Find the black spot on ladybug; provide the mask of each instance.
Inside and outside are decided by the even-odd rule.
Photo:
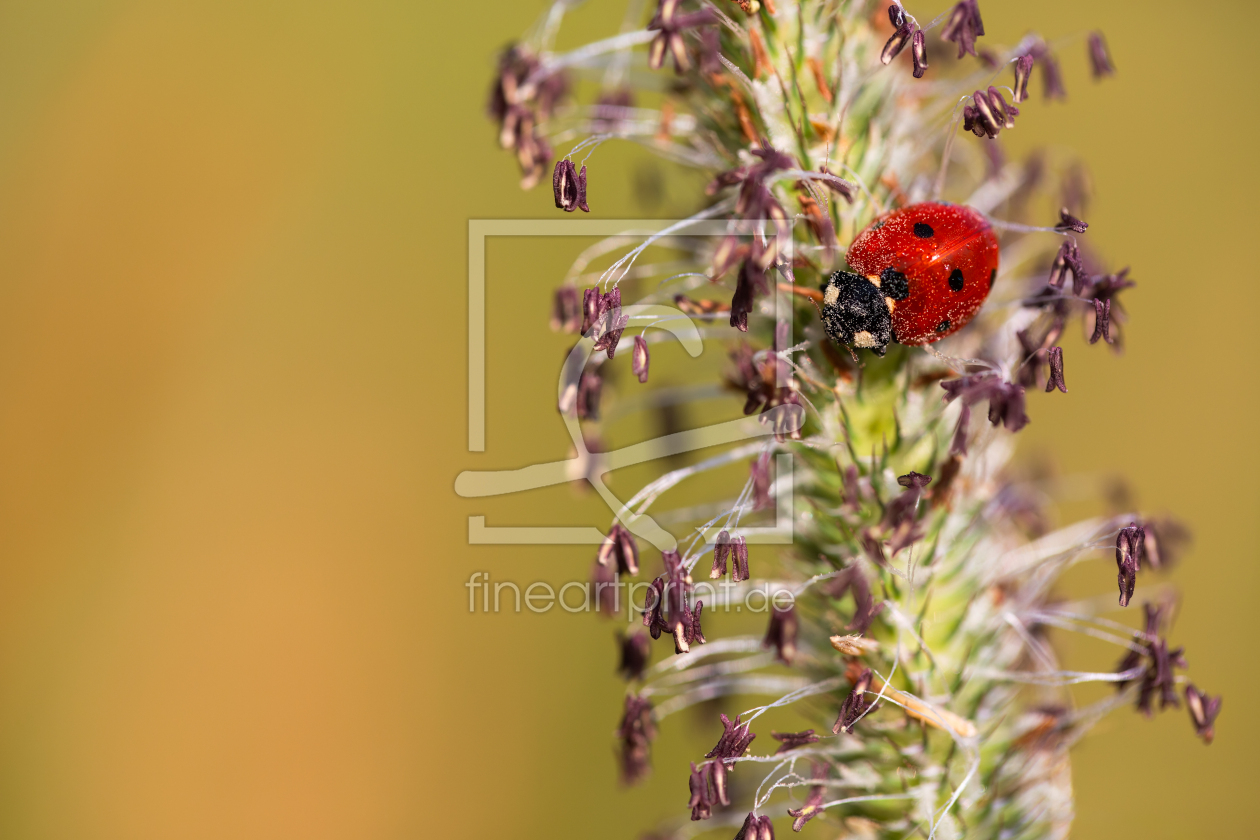
[[[934,234],[933,228],[928,224],[920,222],[914,224],[914,234],[920,238],[931,238]]]
[[[944,332],[950,329],[951,323],[949,319],[945,319],[939,324],[935,328],[936,332]]]
[[[997,268],[991,270],[991,274],[989,279],[989,283],[990,287],[991,287],[996,279],[997,273]]]
[[[885,296],[897,301],[903,300],[908,297],[909,291],[908,281],[905,275],[891,267],[887,267],[880,275],[880,292]]]
[[[961,269],[955,268],[950,275],[948,282],[950,289],[956,292],[962,291],[964,284],[964,277]]]
[[[877,231],[881,229],[885,225],[885,221],[876,221],[871,227],[871,231]]]

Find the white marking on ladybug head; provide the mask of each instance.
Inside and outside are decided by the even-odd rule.
[[[895,309],[897,301],[896,301],[891,297],[886,296],[884,299],[889,310],[891,314]]]
[[[825,305],[831,306],[836,304],[840,295],[840,290],[838,285],[834,283],[830,283],[826,288],[824,292],[824,296],[823,300]]]
[[[870,348],[878,345],[872,334],[868,331],[862,330],[854,334],[853,345],[860,348]]]
[[[867,279],[877,288],[881,288],[881,278],[877,275],[868,275],[866,279]]]

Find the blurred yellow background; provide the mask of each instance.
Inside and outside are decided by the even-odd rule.
[[[542,3],[44,1],[0,4],[0,836],[12,838],[396,838],[430,836],[630,838],[685,802],[686,721],[667,724],[647,788],[618,791],[610,743],[620,695],[609,626],[584,615],[468,615],[464,583],[474,570],[525,581],[586,575],[590,549],[468,547],[467,515],[484,513],[493,525],[601,523],[597,506],[562,489],[483,503],[454,496],[456,473],[566,457],[566,440],[554,414],[554,379],[565,342],[546,330],[548,295],[581,242],[496,243],[489,252],[488,452],[466,453],[465,283],[467,219],[554,217],[544,189],[523,195],[482,111],[496,51],[542,13]],[[1051,453],[1063,474],[1126,475],[1144,506],[1178,513],[1198,535],[1193,551],[1172,577],[1186,595],[1173,643],[1185,643],[1196,682],[1227,697],[1213,747],[1195,741],[1183,709],[1149,721],[1118,713],[1075,751],[1079,838],[1243,837],[1253,833],[1257,610],[1256,279],[1257,95],[1251,40],[1260,6],[1235,0],[1213,4],[982,0],[990,40],[1012,44],[1029,27],[1051,36],[1097,26],[1107,31],[1120,75],[1095,87],[1075,46],[1064,53],[1069,105],[1030,103],[1011,142],[1077,147],[1095,172],[1091,241],[1136,276],[1126,356],[1068,345],[1068,396],[1032,397],[1024,447]],[[591,173],[594,216],[634,217],[635,153],[606,146]],[[562,45],[614,32],[621,6],[600,0],[567,20]]]

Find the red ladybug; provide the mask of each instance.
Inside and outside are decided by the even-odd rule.
[[[882,357],[890,340],[907,345],[925,345],[948,336],[970,322],[985,300],[997,275],[999,252],[997,238],[983,215],[970,207],[933,202],[916,204],[885,214],[855,238],[846,255],[852,272],[837,271],[823,287],[823,323],[832,340],[848,345],[869,348]]]

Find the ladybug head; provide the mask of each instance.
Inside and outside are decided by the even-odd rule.
[[[833,340],[846,345],[871,349],[878,357],[885,355],[888,343],[892,340],[891,314],[884,297],[876,286],[865,277],[838,270],[828,280],[823,289],[824,295],[822,310],[823,324],[828,334]]]

